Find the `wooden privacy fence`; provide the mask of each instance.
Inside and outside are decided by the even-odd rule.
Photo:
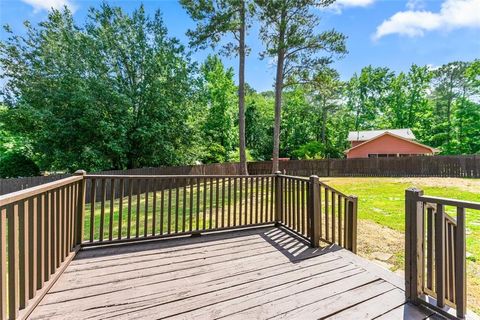
[[[434,307],[447,316],[452,316],[444,310],[446,306],[456,309],[456,316],[464,319],[466,312],[466,230],[465,223],[466,209],[480,210],[480,203],[469,202],[423,195],[422,190],[412,189],[407,189],[405,198],[406,204],[406,239],[405,274],[407,299]],[[454,207],[451,211],[445,209]]]
[[[480,155],[456,156],[418,156],[391,158],[366,158],[344,159],[297,160],[280,161],[279,166],[279,170],[290,175],[301,176],[317,175],[321,177],[365,176],[400,177],[420,177],[424,176],[447,177],[461,177],[480,178]],[[270,173],[272,169],[272,164],[270,160],[265,162],[254,162],[248,163],[248,170],[250,174],[263,174]]]
[[[321,177],[338,176],[374,176],[397,177],[431,176],[446,177],[463,177],[480,178],[480,155],[469,155],[467,156],[419,156],[395,158],[342,159],[300,160],[280,161],[280,171],[290,175],[303,176],[317,175]],[[236,175],[240,174],[238,163],[222,163],[217,164],[147,168],[141,168],[125,170],[114,170],[104,171],[97,173],[104,175]],[[71,176],[66,174],[41,177],[32,177],[13,179],[0,179],[0,195],[13,192]],[[263,162],[248,162],[248,173],[255,175],[272,174],[272,161]],[[107,189],[107,199],[111,198]]]
[[[320,182],[318,177],[302,178],[277,174],[243,176],[229,175],[89,175],[79,170],[74,176],[18,192],[0,196],[0,276],[0,319],[26,318],[52,286],[81,247],[185,235],[196,235],[205,232],[275,224],[289,229],[310,242],[312,246],[318,247],[321,242],[334,243],[356,252],[357,200],[338,191]],[[107,199],[107,191],[118,196]]]

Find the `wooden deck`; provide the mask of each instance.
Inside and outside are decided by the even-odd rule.
[[[330,318],[335,319],[416,319],[437,318],[432,312],[405,303],[403,279],[337,246],[314,249],[298,238],[279,228],[263,228],[219,233],[200,236],[87,249],[80,252],[31,315],[31,319],[162,319],[166,318],[185,319],[265,319],[269,318],[306,319]]]

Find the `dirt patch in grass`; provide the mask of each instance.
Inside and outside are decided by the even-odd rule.
[[[480,179],[451,178],[429,177],[418,177],[416,178],[401,178],[395,179],[400,183],[407,183],[413,186],[418,186],[439,187],[455,187],[461,190],[469,192],[480,192]]]
[[[395,272],[403,277],[404,275],[404,240],[405,236],[403,232],[397,231],[368,220],[360,219],[358,222],[358,239],[357,250],[359,255],[368,259],[383,267]],[[467,259],[467,294],[468,298],[467,302],[468,308],[479,314],[480,312],[480,264]],[[393,255],[387,260],[379,260],[380,253]]]

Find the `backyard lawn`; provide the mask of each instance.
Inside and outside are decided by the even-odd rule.
[[[350,195],[355,195],[359,197],[358,212],[359,217],[358,232],[358,248],[359,254],[372,260],[394,271],[402,272],[404,265],[404,229],[405,225],[404,210],[404,193],[407,188],[414,187],[424,190],[424,194],[428,195],[480,202],[480,180],[455,178],[346,178],[321,178],[321,181]],[[467,210],[467,275],[468,281],[467,290],[469,307],[478,313],[480,312],[480,211]],[[447,212],[452,212],[452,208],[446,207]]]

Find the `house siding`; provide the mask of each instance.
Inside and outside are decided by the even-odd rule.
[[[412,154],[419,155],[432,154],[432,150],[430,149],[390,135],[385,135],[378,138],[372,140],[354,149],[347,152],[347,158],[367,158],[369,154]],[[356,146],[352,144],[352,147]]]

